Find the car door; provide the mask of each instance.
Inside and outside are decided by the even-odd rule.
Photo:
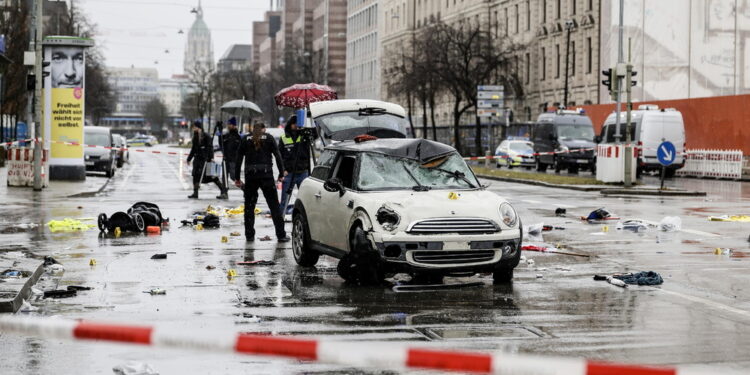
[[[323,192],[325,192],[323,186],[325,181],[329,179],[333,171],[334,162],[336,161],[337,153],[331,150],[326,150],[322,152],[317,164],[312,171],[310,178],[303,182],[298,193],[298,198],[303,202],[304,206],[311,238],[313,241],[322,242],[322,235],[328,230],[323,223],[324,216],[326,209],[322,202]]]
[[[340,180],[345,189],[343,196],[339,191],[329,192],[323,189],[322,193],[321,203],[325,210],[322,214],[322,224],[325,229],[321,235],[321,242],[328,246],[343,250],[347,249],[348,228],[347,227],[353,211],[354,195],[356,192],[354,189],[354,183],[356,175],[357,154],[340,154],[337,159],[335,168],[332,176]]]

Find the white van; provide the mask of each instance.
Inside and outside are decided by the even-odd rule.
[[[630,129],[632,140],[640,149],[638,160],[638,175],[645,171],[661,171],[661,166],[657,158],[657,147],[664,141],[669,141],[674,144],[677,154],[674,163],[666,168],[665,176],[670,177],[674,175],[676,171],[684,166],[684,154],[686,142],[684,122],[681,113],[673,108],[661,109],[656,105],[650,104],[645,104],[632,111]],[[600,143],[615,144],[616,120],[616,114],[612,113],[607,118],[602,128],[599,138]],[[625,126],[626,114],[623,110],[621,114],[621,140],[625,143]]]

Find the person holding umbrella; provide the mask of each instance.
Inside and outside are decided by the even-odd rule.
[[[187,159],[188,166],[194,158],[192,173],[193,181],[193,194],[187,197],[191,199],[198,199],[198,193],[205,171],[206,163],[213,161],[214,154],[212,145],[211,138],[206,135],[201,121],[195,121],[192,128],[193,132],[192,143],[192,147]],[[228,199],[227,189],[216,176],[211,180],[205,182],[214,182],[220,190],[221,194],[215,198],[219,199]]]
[[[285,168],[280,207],[282,214],[286,212],[286,208],[289,198],[288,193],[292,185],[299,187],[303,180],[309,176],[310,160],[310,142],[300,132],[297,125],[297,115],[292,115],[286,123],[284,134],[279,138],[279,147],[284,163]]]
[[[265,124],[257,123],[253,125],[252,134],[243,138],[239,146],[235,163],[235,185],[244,189],[245,207],[244,216],[245,236],[247,241],[252,242],[255,238],[254,224],[255,220],[255,209],[258,198],[258,188],[262,191],[272,216],[278,242],[287,242],[291,240],[285,232],[283,215],[280,209],[273,173],[273,159],[274,157],[279,172],[278,181],[282,181],[284,168],[283,161],[273,137],[264,132]],[[245,183],[239,178],[244,158],[245,166]]]
[[[237,121],[236,117],[232,117],[228,120],[227,127],[227,132],[222,136],[223,142],[222,148],[228,175],[232,181],[239,179],[239,176],[235,176],[235,163],[237,156],[237,152],[242,141],[242,139],[237,126]]]

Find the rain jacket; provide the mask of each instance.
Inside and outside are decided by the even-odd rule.
[[[309,171],[310,165],[310,145],[308,141],[304,140],[298,131],[291,131],[291,123],[285,127],[285,131],[279,140],[279,147],[287,173],[297,173]]]

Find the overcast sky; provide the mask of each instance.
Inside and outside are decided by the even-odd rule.
[[[198,0],[75,0],[75,5],[84,11],[90,20],[97,24],[99,32],[95,42],[102,47],[108,67],[153,67],[158,69],[161,78],[167,78],[174,74],[181,74],[187,33],[196,16],[189,11],[198,4]],[[212,33],[215,60],[219,59],[231,44],[252,44],[252,21],[263,20],[263,14],[269,7],[269,0],[202,0],[204,19]],[[178,34],[181,29],[185,34]]]

